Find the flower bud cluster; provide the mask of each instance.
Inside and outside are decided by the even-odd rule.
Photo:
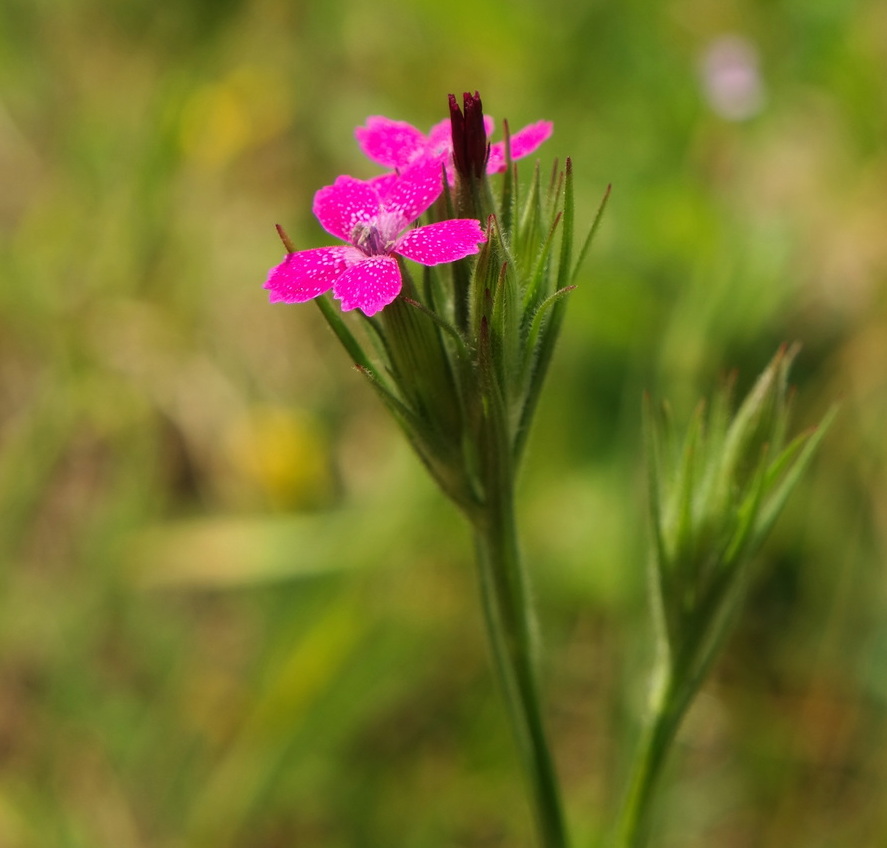
[[[731,387],[725,387],[707,410],[700,406],[681,445],[677,442],[666,415],[656,417],[647,409],[646,431],[653,538],[651,549],[653,598],[660,627],[660,648],[668,654],[676,679],[701,681],[724,641],[752,576],[754,557],[772,527],[825,432],[832,415],[821,426],[787,441],[790,407],[787,376],[797,350],[781,348],[733,415],[730,414]]]

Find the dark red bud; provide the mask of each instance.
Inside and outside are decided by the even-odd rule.
[[[453,152],[455,170],[461,177],[479,179],[485,176],[489,150],[484,123],[481,99],[477,91],[472,95],[466,91],[463,95],[463,109],[460,111],[455,95],[449,94],[449,101],[451,117]]]

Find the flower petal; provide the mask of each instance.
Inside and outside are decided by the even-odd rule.
[[[392,171],[371,178],[369,181],[377,190],[381,198],[385,198],[393,187],[394,183],[400,179],[400,173],[396,171]]]
[[[433,155],[444,155],[448,157],[452,154],[452,127],[451,120],[447,118],[431,127],[428,135],[427,152]]]
[[[296,252],[287,255],[284,261],[271,270],[264,287],[270,291],[269,302],[295,303],[307,301],[328,290],[349,266],[364,256],[354,248],[344,247],[327,247]]]
[[[545,121],[540,121],[522,129],[510,137],[511,155],[512,159],[521,158],[533,152],[553,134],[553,122]],[[504,171],[506,166],[504,142],[497,142],[491,146],[487,169],[487,173],[496,173]]]
[[[341,301],[343,312],[359,307],[366,315],[371,316],[393,301],[400,292],[402,285],[401,275],[396,260],[389,256],[366,257],[350,268],[335,281],[334,296]]]
[[[521,129],[511,137],[512,157],[521,158],[533,152],[553,134],[553,123],[549,121],[539,121]]]
[[[416,157],[424,153],[428,145],[428,140],[418,129],[406,122],[396,121],[380,116],[369,116],[365,127],[358,127],[355,131],[355,135],[362,150],[370,159],[382,165],[393,168],[405,166]]]
[[[382,203],[387,211],[397,213],[404,219],[404,227],[416,220],[439,196],[443,190],[443,175],[441,159],[424,157],[400,173],[400,178],[387,184],[382,194]]]
[[[330,233],[345,241],[351,242],[355,226],[359,223],[365,223],[380,215],[380,199],[378,189],[371,183],[348,176],[339,176],[333,184],[322,188],[314,196],[313,211],[323,227]]]
[[[416,228],[403,235],[393,250],[401,255],[424,265],[431,265],[454,261],[478,252],[478,245],[486,241],[486,236],[478,221],[474,219],[454,219]]]

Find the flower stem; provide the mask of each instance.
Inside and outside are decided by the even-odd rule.
[[[473,519],[485,624],[494,662],[507,705],[513,730],[523,764],[537,824],[540,848],[566,848],[567,841],[557,779],[543,724],[534,664],[532,621],[526,578],[520,559],[514,516],[513,489],[509,482],[504,485],[492,486],[486,507]]]
[[[615,848],[641,848],[647,841],[651,803],[657,781],[683,713],[681,706],[675,702],[673,687],[669,678],[653,691],[650,713],[635,754],[628,790],[623,803],[619,822]]]

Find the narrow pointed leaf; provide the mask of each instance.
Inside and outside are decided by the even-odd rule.
[[[435,434],[429,432],[421,419],[399,398],[384,385],[373,372],[367,369],[358,368],[368,379],[383,403],[395,419],[415,452],[432,477],[446,494],[465,511],[470,510],[476,505],[476,501],[461,483],[443,472],[446,466],[436,461],[434,444]]]
[[[662,453],[661,436],[648,394],[644,396],[642,423],[647,475],[648,505],[650,519],[651,549],[648,582],[654,616],[654,624],[658,632],[657,640],[660,644],[660,649],[671,651],[676,633],[676,626],[673,616],[673,607],[667,600],[673,593],[672,584],[673,567],[665,541],[663,529],[662,478]]]
[[[698,574],[688,573],[688,569],[695,567],[697,553],[696,548],[697,534],[693,533],[696,526],[694,503],[697,459],[704,418],[704,409],[700,405],[693,417],[685,440],[670,499],[672,503],[672,513],[667,519],[673,547],[671,553],[675,560],[675,568],[682,573],[681,579],[691,582],[698,579]]]
[[[522,382],[527,378],[537,358],[537,347],[549,312],[554,306],[556,302],[575,289],[575,286],[570,286],[553,293],[540,304],[533,313],[526,339],[525,346],[527,353],[524,364],[524,372],[522,376]]]
[[[416,309],[435,323],[456,345],[460,356],[468,357],[468,350],[465,340],[456,328],[422,303],[413,299],[404,297],[404,302]]]
[[[800,454],[787,474],[783,479],[779,487],[769,499],[759,521],[754,545],[758,546],[769,532],[783,508],[790,494],[808,465],[820,443],[831,426],[837,414],[837,407],[832,407],[820,425],[811,433],[807,434],[807,440]]]
[[[570,272],[572,257],[573,231],[574,225],[574,201],[572,161],[568,156],[566,163],[563,192],[563,223],[561,247],[556,288],[561,290],[570,284],[572,276]]]
[[[737,522],[730,544],[723,557],[726,566],[729,570],[741,559],[752,546],[756,522],[767,491],[767,463],[765,455],[761,459],[751,487],[751,492],[745,498],[737,512]]]
[[[506,165],[502,182],[502,188],[500,204],[500,211],[503,229],[510,232],[514,218],[515,206],[517,199],[517,188],[516,169],[513,168],[511,150],[511,137],[507,119],[503,124],[505,160]]]
[[[524,296],[524,309],[527,313],[541,299],[549,295],[541,283],[547,279],[555,237],[558,227],[562,220],[562,216],[557,214],[541,247],[537,252],[537,259]],[[574,286],[569,286],[565,288],[570,290]]]
[[[591,227],[581,247],[574,267],[569,278],[574,282],[582,266],[602,220],[604,211],[611,194],[612,185],[608,185],[599,206]]]
[[[333,305],[326,296],[320,296],[314,300],[326,321],[355,364],[364,370],[371,371],[372,367],[370,360],[357,340],[345,324],[340,310]]]
[[[526,396],[516,433],[514,453],[515,460],[520,457],[526,442],[532,420],[550,364],[566,311],[566,299],[562,296],[572,289],[568,287],[556,292],[541,305],[538,310],[542,316],[548,311],[548,319],[540,336],[535,359],[530,369]]]

